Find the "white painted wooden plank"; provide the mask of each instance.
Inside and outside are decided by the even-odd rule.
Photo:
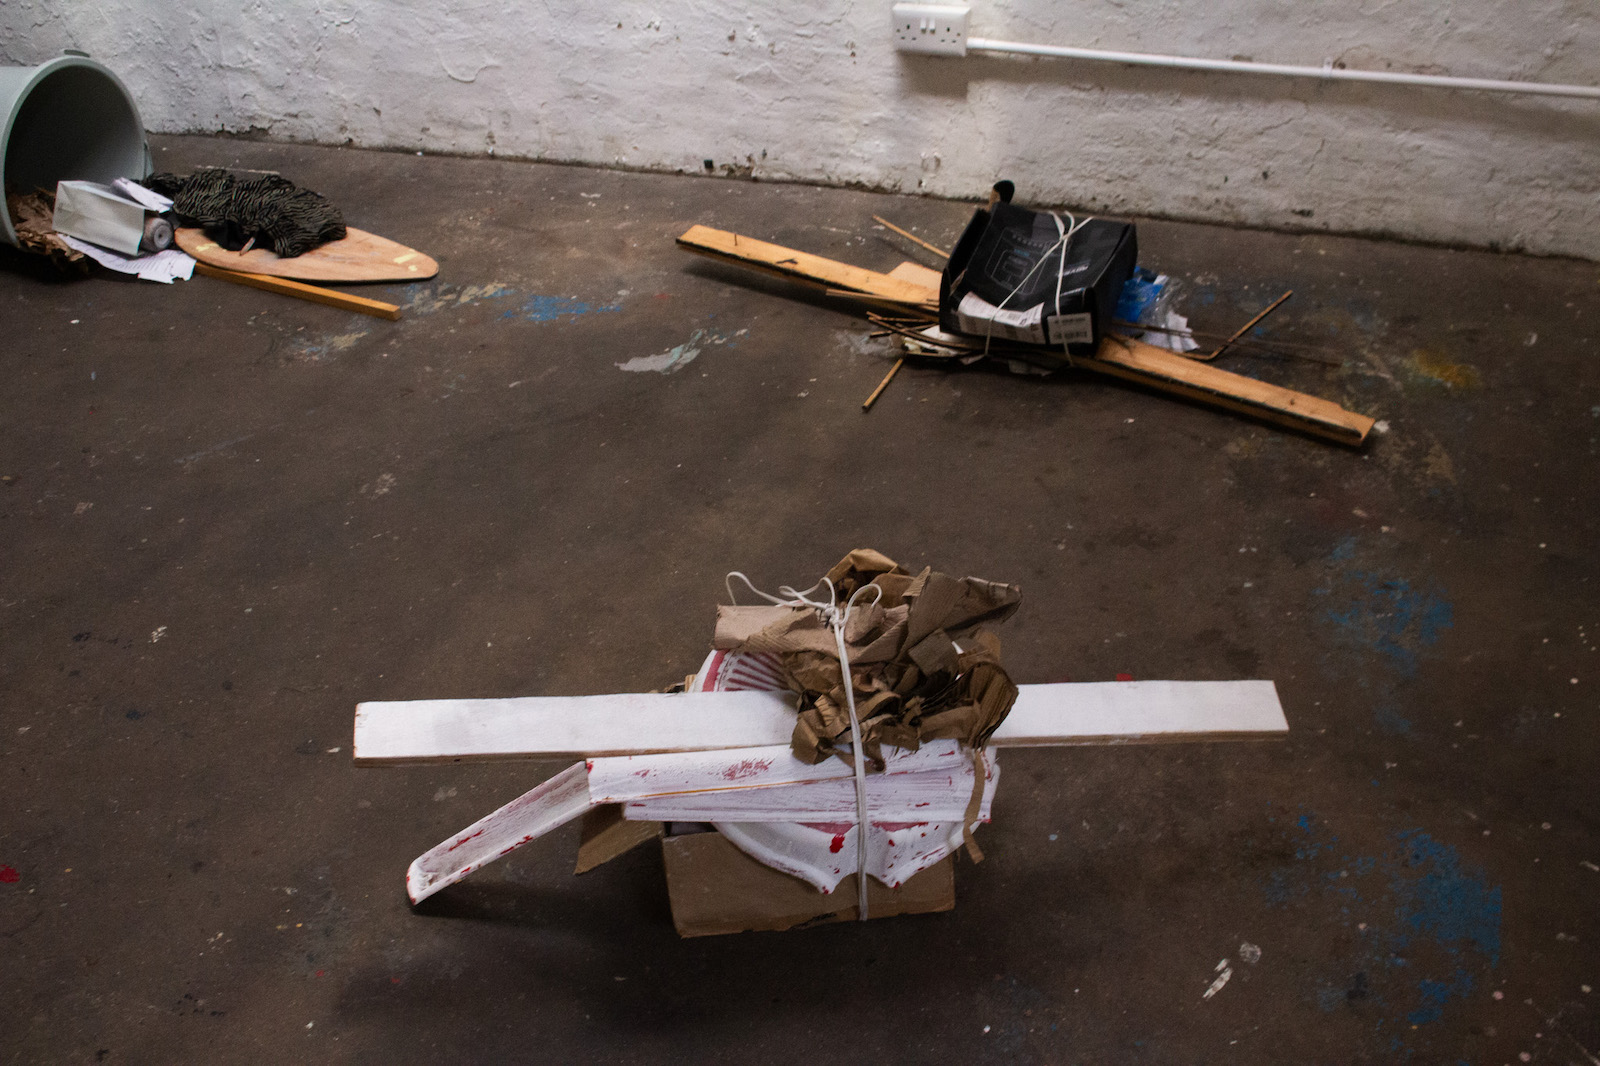
[[[1203,682],[1147,681],[1022,685],[1014,708],[990,740],[994,747],[1099,744],[1185,740],[1245,739],[1285,734],[1289,729],[1273,682],[1264,680]]]
[[[608,757],[588,760],[590,793],[595,803],[623,803],[661,796],[766,788],[852,778],[852,769],[836,758],[811,766],[796,758],[787,744],[725,750]],[[885,771],[872,777],[957,769],[971,764],[971,755],[963,752],[957,740],[935,740],[910,753],[894,747],[885,747]]]
[[[356,710],[354,753],[358,765],[449,759],[624,755],[788,744],[795,718],[787,694],[749,691],[363,703]],[[1284,734],[1288,727],[1272,681],[1193,682],[1145,681],[1022,685],[1016,706],[990,742],[997,747],[1261,738]]]
[[[625,804],[623,814],[628,820],[663,821],[853,823],[858,821],[854,781],[845,778],[767,788],[693,793],[655,797]],[[974,788],[974,771],[970,758],[957,768],[943,771],[870,775],[866,780],[868,819],[877,822],[961,822]],[[999,769],[992,758],[980,818],[987,820]]]
[[[586,756],[747,747],[787,743],[795,723],[791,697],[784,693],[735,691],[712,693],[603,695],[599,696],[381,702],[361,703],[356,710],[353,751],[356,764],[474,758]]]
[[[585,765],[581,761],[444,841],[412,862],[406,877],[408,895],[413,903],[419,902],[485,865],[579,816],[591,807]]]

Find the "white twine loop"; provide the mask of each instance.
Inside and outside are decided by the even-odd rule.
[[[1071,212],[1065,212],[1070,224],[1064,224],[1060,215],[1052,211],[1050,215],[1058,231],[1058,240],[1046,250],[1018,284],[1001,302],[996,309],[996,315],[990,317],[985,337],[984,356],[988,356],[996,317],[1009,301],[1019,292],[1059,248],[1060,254],[1058,265],[1054,309],[1059,316],[1067,246],[1073,236],[1095,217],[1089,216],[1080,222]],[[1076,367],[1066,342],[1063,338],[1063,352],[1070,367]],[[1048,337],[1048,321],[1044,324],[1046,337]]]
[[[774,596],[757,589],[744,573],[735,570],[726,575],[725,584],[731,603],[737,603],[732,581],[737,576],[751,592],[775,605],[813,608],[833,631],[839,656],[850,726],[857,812],[857,849],[858,921],[868,920],[867,846],[869,825],[865,768],[866,761],[853,691],[853,682],[844,634],[858,598],[869,589],[875,593],[872,603],[881,599],[883,591],[880,586],[869,584],[859,587],[841,609],[833,583],[825,577],[801,593],[788,586],[779,586],[780,596]],[[828,597],[826,602],[811,597],[821,588],[826,588]]]

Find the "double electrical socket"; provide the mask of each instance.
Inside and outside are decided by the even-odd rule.
[[[895,3],[892,8],[895,47],[899,51],[960,56],[966,56],[967,24],[970,7],[966,5]]]

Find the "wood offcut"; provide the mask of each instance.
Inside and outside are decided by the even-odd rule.
[[[372,316],[393,320],[401,319],[401,308],[397,305],[353,295],[278,277],[240,272],[217,267],[198,260],[194,268],[196,273],[234,283],[294,297]]]
[[[927,306],[929,289],[925,286],[823,257],[696,224],[677,239],[678,246],[691,252],[827,290],[836,290],[876,297],[893,302]],[[934,293],[934,310],[938,296]]]
[[[383,237],[352,227],[347,227],[347,237],[321,245],[299,256],[284,258],[264,248],[234,251],[223,248],[198,228],[184,227],[175,231],[175,244],[202,264],[238,272],[334,284],[376,282],[405,282],[426,280],[438,274],[438,263],[426,254]]]

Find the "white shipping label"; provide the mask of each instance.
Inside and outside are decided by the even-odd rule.
[[[1042,303],[1024,311],[997,308],[974,293],[968,293],[957,307],[958,325],[961,332],[977,336],[1040,344],[1047,343],[1042,321]]]
[[[1051,316],[1048,321],[1049,343],[1056,344],[1093,343],[1092,317],[1088,312],[1075,314]]]

